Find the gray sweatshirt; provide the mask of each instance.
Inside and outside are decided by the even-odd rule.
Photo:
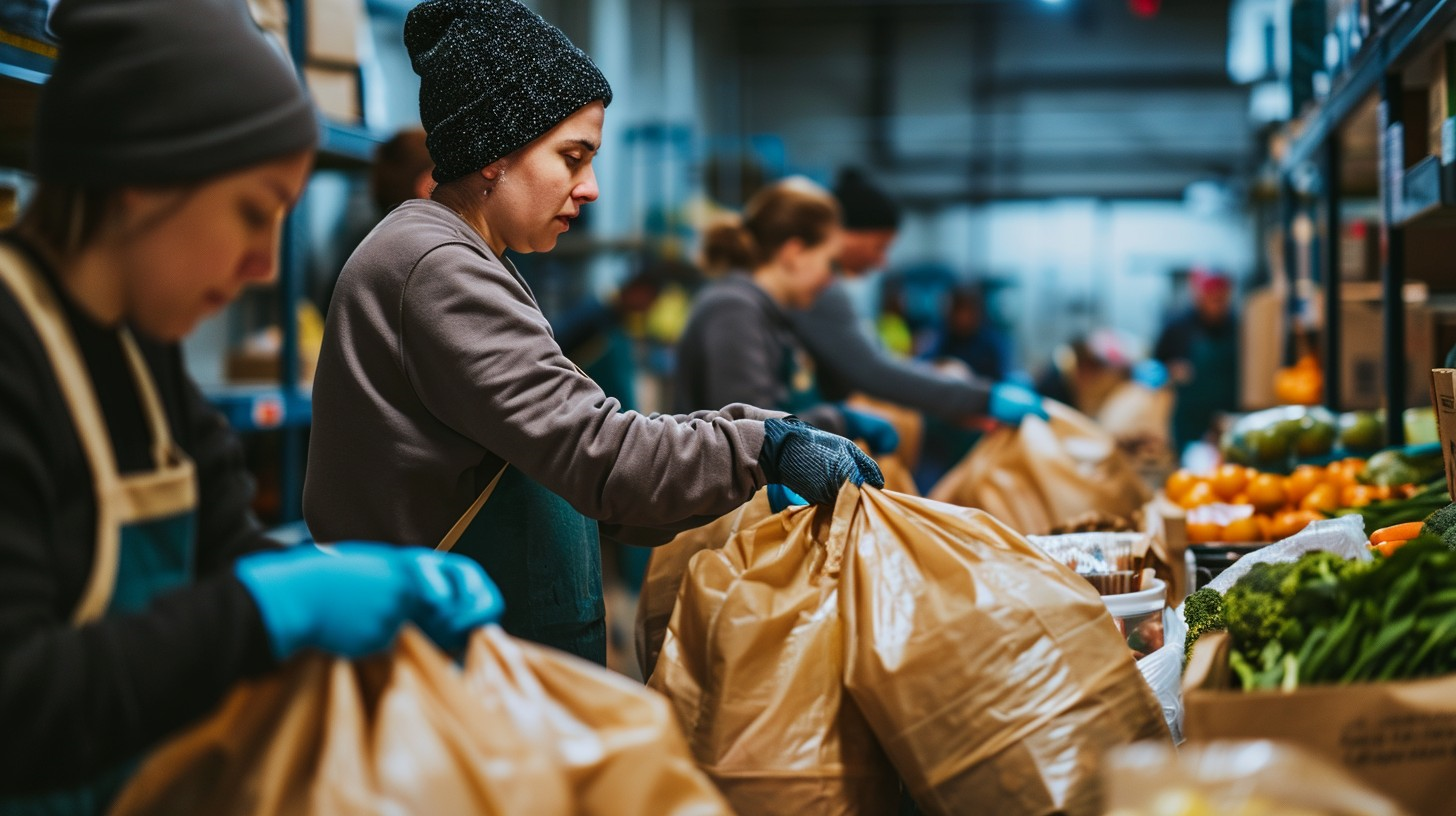
[[[497,258],[479,235],[449,208],[430,200],[414,200],[395,209],[367,236],[343,268],[331,301],[313,392],[314,416],[304,494],[304,517],[318,541],[363,539],[434,546],[506,461],[601,524],[603,536],[634,544],[662,544],[677,531],[702,524],[746,502],[766,480],[757,460],[764,437],[762,419],[781,415],[742,405],[685,416],[648,416],[624,410],[563,356],[528,286],[512,266]]]
[[[794,335],[784,311],[745,274],[735,272],[705,288],[698,297],[677,347],[674,411],[691,411],[710,405],[739,402],[785,408],[791,391],[784,375],[788,355],[799,355],[803,366],[812,374],[814,366]],[[821,403],[795,412],[805,423],[839,435],[845,432],[843,415],[833,404]]]
[[[795,334],[813,356],[822,396],[829,400],[839,401],[856,392],[954,421],[969,416],[985,415],[987,409],[991,384],[981,380],[966,381],[943,375],[925,366],[891,357],[873,343],[861,329],[848,293],[842,281],[837,281],[820,295],[810,309],[793,311],[788,314]]]

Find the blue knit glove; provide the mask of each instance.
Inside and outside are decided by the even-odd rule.
[[[345,543],[329,549],[307,546],[251,554],[236,561],[233,571],[257,603],[275,658],[281,661],[303,649],[312,648],[348,658],[363,657],[389,649],[401,625],[412,621],[447,651],[461,648],[471,630],[499,619],[504,605],[498,590],[480,566],[466,557],[416,547],[404,548],[380,544]]]
[[[1049,416],[1043,405],[1041,397],[1033,391],[1022,386],[1006,382],[1001,382],[992,387],[988,411],[995,420],[1011,426],[1018,426],[1026,416],[1035,416],[1047,421]]]
[[[900,441],[898,433],[890,422],[878,416],[846,407],[838,406],[845,422],[846,438],[863,440],[873,454],[880,455],[892,453],[897,449]]]
[[[833,504],[846,479],[856,485],[868,484],[877,488],[884,487],[884,479],[876,463],[848,439],[816,429],[794,417],[764,421],[765,439],[759,460],[769,482],[781,484],[814,504]]]
[[[772,514],[777,514],[792,506],[802,506],[810,504],[807,500],[780,484],[768,484],[766,490]]]

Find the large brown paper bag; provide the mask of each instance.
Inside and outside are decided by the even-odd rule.
[[[1228,669],[1229,641],[1226,632],[1207,634],[1198,640],[1184,680],[1185,734],[1191,744],[1223,739],[1269,739],[1296,744],[1343,766],[1363,782],[1419,816],[1447,816],[1456,811],[1456,798],[1450,783],[1456,776],[1456,675],[1420,680],[1305,687],[1289,692],[1242,692]]]
[[[899,783],[863,718],[842,688],[845,634],[838,611],[838,573],[844,552],[828,549],[814,530],[819,513],[812,506],[791,509],[740,531],[723,549],[700,552],[693,560],[650,685],[668,695],[697,760],[739,813],[760,815],[883,814],[895,812]]]
[[[704,526],[685,531],[666,544],[654,549],[651,554],[638,601],[634,633],[636,652],[643,677],[650,677],[656,664],[681,585],[692,557],[703,550],[721,548],[742,528],[750,527],[772,515],[766,489],[761,489],[751,500],[733,511]]]
[[[1102,600],[1084,579],[1057,563],[1004,524],[979,511],[847,485],[840,493],[826,547],[845,552],[838,599],[847,637],[845,684],[922,810],[935,814],[1072,815],[1101,813],[1098,780],[1100,758],[1113,747],[1147,739],[1170,741],[1158,701],[1144,682]]]
[[[404,630],[392,657],[352,663],[316,655],[298,659],[277,674],[239,686],[210,718],[163,746],[148,759],[113,807],[113,816],[137,814],[380,814],[569,814],[574,812],[564,769],[548,736],[518,729],[498,704],[469,693],[453,665],[418,632]]]
[[[466,680],[475,693],[496,703],[496,715],[523,731],[542,734],[558,748],[559,761],[573,796],[575,814],[613,816],[624,814],[687,816],[714,816],[731,813],[711,783],[694,764],[666,700],[637,683],[566,654],[515,639],[493,626],[474,635],[465,669]]]
[[[988,435],[930,492],[930,499],[981,509],[1025,535],[1046,534],[1059,523],[1088,512],[1100,512],[1128,518],[1151,497],[1148,490],[1112,436],[1087,417],[1060,403],[1045,401],[1050,421],[1028,416],[1017,429],[1003,428]]]

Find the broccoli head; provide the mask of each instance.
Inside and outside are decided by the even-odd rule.
[[[1422,530],[1422,534],[1429,534],[1444,537],[1450,530],[1456,530],[1456,504],[1451,504],[1434,512],[1426,519]]]
[[[1228,590],[1223,600],[1224,619],[1228,630],[1238,648],[1246,654],[1257,654],[1272,640],[1280,639],[1289,620],[1285,607],[1288,597],[1284,591],[1285,579],[1294,573],[1298,562],[1290,563],[1257,563]]]
[[[1185,667],[1191,658],[1193,649],[1198,639],[1205,633],[1225,629],[1223,596],[1217,591],[1207,586],[1189,595],[1184,602],[1184,615],[1187,626],[1187,635],[1185,641]]]

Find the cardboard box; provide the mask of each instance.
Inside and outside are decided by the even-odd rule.
[[[1383,406],[1385,394],[1385,373],[1382,303],[1379,298],[1380,283],[1361,285],[1351,284],[1345,285],[1341,304],[1340,381],[1340,406],[1346,410],[1372,410]],[[1429,372],[1434,360],[1435,319],[1424,301],[1424,285],[1408,284],[1406,290],[1406,407],[1425,405],[1430,397]]]
[[[362,107],[360,85],[360,73],[358,68],[338,68],[309,65],[304,70],[305,80],[316,105],[323,114],[334,121],[349,123],[358,123],[362,121]]]
[[[1185,735],[1190,743],[1227,739],[1271,739],[1297,744],[1341,765],[1376,791],[1385,794],[1418,815],[1450,814],[1454,806],[1450,780],[1456,777],[1456,675],[1426,680],[1310,687],[1288,692],[1245,692],[1239,689],[1228,667],[1229,642],[1226,633],[1212,633],[1199,639],[1184,679]]]
[[[307,0],[306,9],[308,63],[337,68],[359,66],[358,38],[367,21],[363,0]]]

